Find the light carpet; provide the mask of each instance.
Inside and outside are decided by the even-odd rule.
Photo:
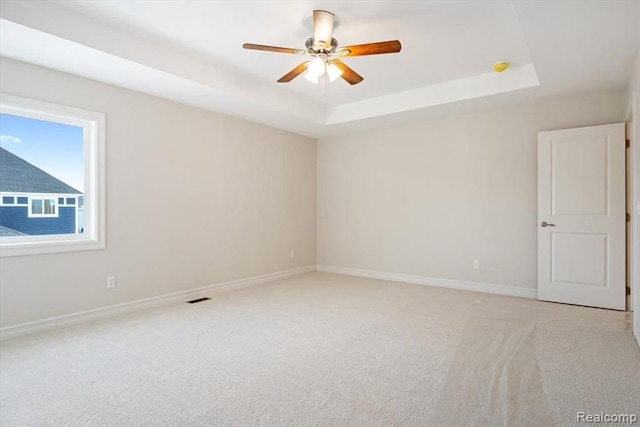
[[[0,363],[0,425],[5,426],[238,426],[243,425],[290,426],[565,426],[578,424],[577,413],[636,414],[640,411],[640,352],[632,336],[630,315],[619,312],[323,273],[311,273],[241,290],[212,296],[212,300],[196,304],[176,304],[3,342]]]

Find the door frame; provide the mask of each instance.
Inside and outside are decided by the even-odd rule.
[[[640,347],[640,110],[639,99],[640,95],[633,89],[630,93],[625,120],[628,126],[631,121],[630,143],[631,141],[630,151],[631,149],[632,163],[631,179],[633,188],[633,201],[632,205],[633,211],[629,212],[631,217],[632,237],[632,243],[634,259],[631,275],[632,279],[630,284],[633,304],[633,333]]]

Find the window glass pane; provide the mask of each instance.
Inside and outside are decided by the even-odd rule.
[[[42,214],[43,212],[43,201],[39,199],[33,199],[31,202],[31,210],[32,214]]]
[[[44,202],[44,214],[51,215],[55,215],[55,199],[45,199]]]
[[[28,198],[26,197],[17,197],[17,204],[21,204],[24,205],[28,204]]]
[[[3,196],[2,199],[2,203],[5,204],[14,204],[14,197],[10,196]]]
[[[22,194],[35,193],[45,196],[31,199],[30,212],[20,207],[4,207],[0,212],[0,226],[10,229],[27,236],[40,235],[77,234],[80,214],[75,205],[66,208],[64,203],[68,197],[73,199],[83,194],[85,178],[84,163],[84,136],[82,127],[2,113],[0,117],[0,127],[4,136],[0,142],[0,168],[6,171],[0,184],[0,192],[6,193],[11,192]],[[28,203],[27,197],[19,197],[18,202]],[[57,204],[65,207],[59,210]]]
[[[75,205],[75,199],[73,198],[66,198],[66,205]]]

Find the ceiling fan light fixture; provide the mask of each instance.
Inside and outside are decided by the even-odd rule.
[[[326,70],[329,77],[330,82],[334,81],[342,75],[343,71],[333,63],[329,63]]]
[[[318,84],[320,76],[319,75],[311,74],[308,70],[304,75],[303,77],[307,80],[315,84]]]
[[[321,58],[316,58],[309,62],[307,69],[308,69],[307,74],[317,77],[321,76],[325,71],[325,63],[323,59]]]

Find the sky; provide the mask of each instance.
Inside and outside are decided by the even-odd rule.
[[[83,135],[83,131],[80,127],[4,114],[0,114],[0,146],[78,190],[84,193]]]

